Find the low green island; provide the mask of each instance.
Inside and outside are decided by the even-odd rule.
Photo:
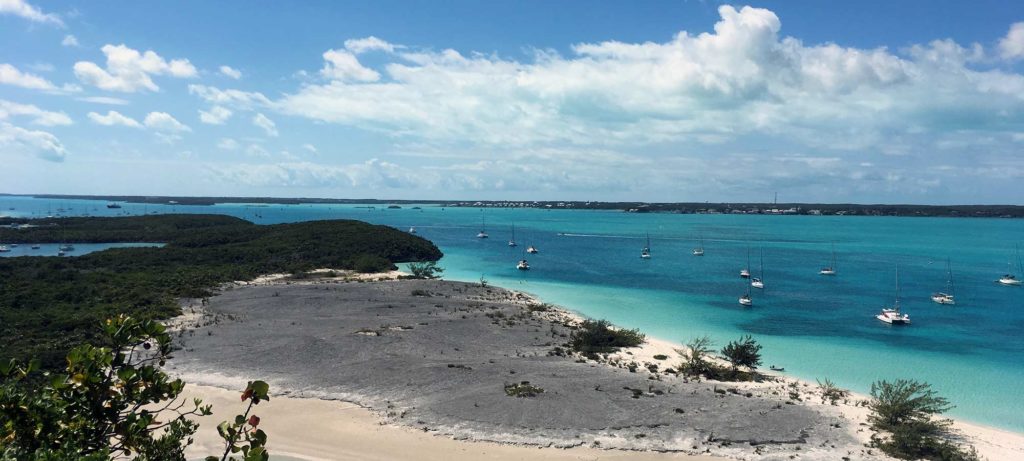
[[[437,261],[443,253],[428,240],[385,226],[350,220],[315,221],[261,226],[230,216],[182,214],[127,217],[91,217],[24,220],[0,219],[0,241],[8,243],[104,243],[157,242],[167,244],[158,248],[117,248],[75,257],[34,257],[0,258],[0,360],[40,358],[45,368],[60,367],[68,350],[82,343],[102,344],[103,339],[97,326],[106,319],[123,313],[141,319],[167,319],[180,313],[178,298],[210,296],[212,289],[225,282],[247,280],[269,273],[297,273],[324,267],[376,273],[394,268],[396,262]]]

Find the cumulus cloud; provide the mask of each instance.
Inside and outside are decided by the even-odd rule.
[[[241,79],[242,75],[241,71],[238,70],[226,65],[219,66],[219,72],[223,75],[236,80]]]
[[[343,81],[372,82],[380,79],[380,75],[377,71],[363,66],[355,55],[349,51],[331,49],[322,54],[325,64],[319,73],[329,79]]]
[[[233,112],[230,110],[221,106],[214,106],[208,111],[199,110],[200,119],[202,123],[217,125],[222,125],[232,116]]]
[[[1005,59],[1018,59],[1024,57],[1024,21],[1012,24],[1006,36],[1001,39],[998,44],[998,48],[1001,56]]]
[[[67,93],[79,91],[81,89],[73,85],[66,85],[59,87],[51,82],[40,76],[22,71],[10,64],[4,63],[0,63],[0,84],[4,84],[16,86],[29,89],[40,90],[53,93]]]
[[[55,14],[49,13],[45,13],[37,7],[34,6],[23,0],[0,0],[0,14],[8,14],[21,17],[34,22],[45,23],[51,24],[63,28],[64,24],[60,17]]]
[[[86,115],[95,123],[106,126],[113,126],[117,125],[135,128],[142,128],[142,126],[139,122],[116,111],[110,110],[105,116],[95,112],[90,112]]]
[[[260,158],[270,158],[270,153],[264,148],[261,145],[253,143],[246,148],[245,152],[248,156]]]
[[[252,123],[258,127],[264,130],[268,136],[275,137],[279,135],[276,124],[262,113],[258,113],[252,118]]]
[[[223,138],[218,141],[217,146],[219,149],[226,150],[235,150],[239,148],[239,143],[235,140],[231,138]]]
[[[349,39],[344,42],[345,49],[346,49],[354,54],[359,54],[371,51],[381,51],[391,53],[395,51],[396,46],[388,42],[374,36],[371,36],[359,39]]]
[[[34,105],[28,104],[22,104],[0,99],[0,120],[4,120],[18,116],[22,116],[31,118],[33,124],[44,126],[56,126],[71,125],[73,122],[71,118],[63,112],[56,112],[44,110]]]
[[[79,47],[80,45],[77,39],[74,35],[68,34],[61,40],[61,45],[67,47]]]
[[[76,99],[80,101],[100,104],[111,105],[128,105],[129,101],[119,98],[99,96],[93,96],[89,97],[81,97]]]
[[[337,187],[371,189],[420,187],[431,181],[437,181],[436,176],[401,167],[393,163],[376,159],[371,159],[361,163],[337,166],[323,165],[308,162],[292,161],[269,164],[240,164],[212,167],[208,171],[218,180],[238,184],[261,187],[333,188]]]
[[[260,93],[256,92],[249,92],[233,89],[223,90],[213,87],[195,84],[189,85],[189,93],[197,96],[209,103],[213,104],[228,105],[242,109],[249,110],[258,107],[271,106],[272,102],[267,97]]]
[[[169,114],[162,112],[151,112],[144,118],[144,125],[149,128],[166,133],[173,133],[188,132],[192,130],[189,127],[183,124]]]
[[[56,136],[48,132],[39,130],[28,130],[0,120],[0,148],[9,153],[34,156],[46,160],[56,162],[62,162],[67,154],[67,150]]]
[[[151,77],[155,75],[163,75],[180,78],[189,78],[197,76],[196,68],[186,59],[175,59],[168,61],[151,50],[140,52],[125,45],[112,45],[108,44],[101,48],[106,57],[106,69],[90,61],[79,61],[73,66],[76,77],[82,82],[104,90],[122,92],[155,91],[160,90]]]

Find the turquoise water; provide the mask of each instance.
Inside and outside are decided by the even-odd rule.
[[[159,243],[79,243],[71,242],[74,248],[72,251],[66,251],[64,257],[70,257],[81,256],[90,253],[113,248],[154,247],[158,247],[164,245]],[[0,257],[39,256],[58,256],[60,244],[40,244],[38,249],[31,249],[32,244],[24,243],[16,247],[6,244],[10,251],[6,252],[0,252]],[[0,245],[5,245],[1,241]]]
[[[708,333],[719,345],[748,332],[764,345],[764,363],[784,366],[789,374],[807,379],[826,378],[859,392],[867,392],[874,380],[906,377],[926,381],[957,405],[952,416],[1024,433],[1024,399],[1019,390],[1024,374],[1024,289],[995,284],[1014,257],[1014,245],[1024,242],[1024,220],[929,218],[635,214],[612,211],[447,208],[425,205],[419,210],[327,205],[280,206],[220,205],[210,207],[125,205],[121,210],[107,210],[102,202],[0,197],[0,213],[35,217],[59,206],[77,215],[158,212],[225,213],[265,223],[348,218],[395,226],[403,231],[414,225],[418,234],[435,242],[447,254],[442,261],[447,279],[478,281],[482,276],[493,284],[527,291],[591,317],[605,317],[619,325],[638,328],[655,337],[680,342]],[[753,292],[754,308],[741,308],[736,300],[747,288],[737,272],[745,265],[749,246],[752,269],[757,276],[760,249],[764,251],[766,290]],[[912,317],[913,325],[904,328],[885,325],[873,318],[879,309],[892,303],[895,293],[895,268],[899,263],[902,309]],[[945,258],[951,258],[958,305],[945,307],[929,301],[930,292],[946,288]],[[837,277],[822,277],[816,272],[829,261],[832,241],[837,254]],[[514,266],[531,243],[542,253],[528,256],[532,271],[517,271]],[[641,260],[638,254],[650,232],[653,259]],[[689,254],[702,236],[707,255],[697,258]],[[475,239],[484,215],[491,239]],[[513,222],[520,247],[513,249],[506,245]]]

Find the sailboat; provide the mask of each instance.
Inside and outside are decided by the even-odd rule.
[[[416,229],[413,225],[413,227],[410,227],[408,232],[412,234],[413,234],[417,233]]]
[[[693,249],[692,254],[695,256],[704,256],[703,238],[701,237],[699,242],[699,246]]]
[[[513,224],[511,230],[512,234],[511,238],[508,242],[508,246],[511,247],[516,247],[517,245],[516,241],[515,240],[515,227]]]
[[[1009,286],[1019,286],[1022,284],[1021,280],[1016,278],[1014,274],[1010,273],[1010,270],[1012,270],[1012,261],[1008,265],[1008,273],[1002,276],[998,281],[1001,284]],[[1018,269],[1024,272],[1024,268],[1022,268],[1020,254],[1018,245],[1017,249]]]
[[[650,241],[649,234],[647,234],[647,241],[646,246],[642,249],[640,257],[643,259],[647,259],[651,258],[650,245]]]
[[[910,320],[909,315],[901,313],[899,307],[899,285],[898,264],[896,267],[896,296],[894,304],[892,308],[883,308],[881,313],[877,314],[876,318],[883,322],[894,325],[910,325]]]
[[[521,271],[530,270],[530,266],[525,256],[525,250],[522,258],[517,264],[516,268]]]
[[[749,269],[750,265],[750,250],[748,245],[747,252],[747,262],[745,268],[741,269],[740,273],[740,277],[745,278],[750,278],[750,273]]]
[[[836,275],[836,259],[834,247],[834,242],[832,245],[832,252],[831,263],[829,266],[822,268],[819,272],[820,275],[825,275],[832,276]]]
[[[764,276],[763,255],[763,248],[761,248],[760,253],[760,262],[759,277],[754,277],[751,281],[751,286],[760,289],[764,289],[763,274]]]
[[[750,286],[748,285],[746,289],[746,293],[740,297],[738,301],[740,305],[747,307],[752,306],[752,301],[750,291]]]
[[[526,249],[526,251],[527,253],[532,254],[537,254],[539,251],[535,246],[531,245]]]
[[[480,232],[478,233],[476,237],[480,239],[488,238],[490,236],[486,233],[485,228],[485,217],[482,217],[482,223]]]
[[[12,251],[7,247],[9,246],[1,245],[0,246],[0,253],[4,252],[8,252]]]
[[[948,305],[954,305],[955,301],[953,293],[953,283],[950,260],[947,257],[947,283],[946,292],[936,292],[931,295],[931,299],[936,303]]]

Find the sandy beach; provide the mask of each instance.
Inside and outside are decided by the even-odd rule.
[[[524,294],[469,283],[430,281],[291,281],[275,278],[226,289],[202,310],[187,306],[179,339],[183,345],[168,370],[190,382],[189,391],[215,405],[218,413],[207,428],[238,408],[236,394],[250,378],[270,381],[274,400],[259,408],[276,453],[303,459],[417,459],[561,459],[701,459],[692,455],[747,459],[885,459],[879,451],[865,447],[871,433],[864,423],[868,410],[857,404],[866,397],[853,395],[837,406],[822,403],[816,385],[781,376],[763,383],[690,382],[665,371],[679,363],[678,345],[651,338],[642,347],[626,349],[595,362],[554,353],[580,317],[550,306],[538,311],[536,300]],[[1024,435],[958,422],[956,428],[989,460],[1024,458]],[[532,399],[505,396],[502,385],[526,380],[546,391]],[[191,454],[209,453],[217,444],[214,433],[201,435]],[[260,357],[250,369],[243,366],[247,357]]]

